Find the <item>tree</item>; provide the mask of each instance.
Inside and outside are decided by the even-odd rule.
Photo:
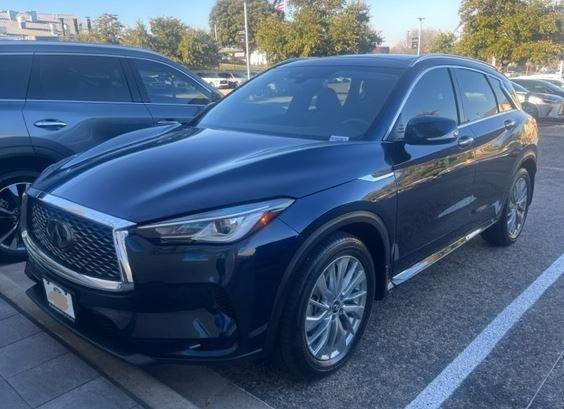
[[[364,3],[360,2],[354,2],[346,7],[342,12],[335,14],[331,22],[329,29],[329,33],[332,46],[332,53],[337,54],[350,54],[367,53],[374,50],[375,46],[382,42],[382,37],[370,27],[369,7]]]
[[[432,40],[429,48],[429,52],[434,53],[441,53],[450,54],[455,53],[455,44],[456,38],[453,32],[439,32]]]
[[[150,20],[149,24],[151,33],[153,37],[152,43],[155,50],[163,54],[176,61],[182,61],[182,56],[179,47],[185,32],[188,27],[177,18],[173,17],[159,17]]]
[[[281,16],[273,16],[263,20],[257,29],[257,48],[266,54],[270,61],[274,62],[293,57],[316,56],[371,52],[382,40],[379,33],[375,32],[370,25],[369,8],[364,2],[360,1],[347,2],[339,0],[329,0],[325,2],[305,0],[291,2],[293,9],[293,18],[289,21],[284,20]]]
[[[121,41],[123,44],[132,46],[136,47],[147,48],[153,48],[153,38],[145,24],[138,20],[134,27],[125,29],[122,36]]]
[[[288,46],[291,55],[295,57],[316,56],[321,56],[329,54],[327,23],[325,19],[319,18],[319,14],[313,9],[308,7],[302,7],[295,13],[291,28],[291,33]]]
[[[344,8],[347,1],[343,0],[291,0],[289,2],[290,7],[298,9],[305,8],[309,8],[313,10],[317,13],[323,14],[327,14],[340,11]]]
[[[76,36],[76,39],[82,41],[106,43],[111,43],[116,44],[120,42],[124,26],[121,23],[116,15],[112,14],[104,13],[92,21],[92,30],[88,33],[80,34]]]
[[[217,33],[217,40],[220,45],[226,47],[239,47],[243,45],[244,41],[244,23],[243,0],[217,0],[210,13],[209,19],[210,29],[213,34]],[[254,48],[256,44],[255,40],[257,27],[262,19],[275,13],[273,6],[268,0],[247,0],[247,5],[250,47]]]
[[[187,28],[182,35],[182,39],[179,45],[180,61],[184,64],[193,68],[201,68],[217,66],[220,61],[220,58],[217,44],[207,33],[202,30]]]
[[[261,51],[265,52],[268,60],[272,62],[278,62],[289,58],[292,56],[292,52],[290,48],[290,40],[292,37],[292,24],[276,15],[270,15],[260,21],[257,28],[256,41]]]
[[[538,63],[545,63],[561,55],[564,48],[563,43],[558,41],[558,37],[562,32],[562,26],[559,19],[557,6],[551,0],[463,0],[459,12],[463,29],[458,51],[466,55],[487,60],[493,57],[505,68],[510,62],[523,63],[528,61]]]

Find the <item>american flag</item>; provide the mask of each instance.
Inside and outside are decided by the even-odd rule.
[[[274,0],[273,5],[276,11],[279,12],[285,12],[286,6],[286,0]]]

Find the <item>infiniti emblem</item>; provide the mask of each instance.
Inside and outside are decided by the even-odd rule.
[[[56,247],[63,249],[69,247],[73,242],[73,233],[70,227],[66,224],[56,219],[52,219],[47,223],[46,230],[46,234],[49,241]]]

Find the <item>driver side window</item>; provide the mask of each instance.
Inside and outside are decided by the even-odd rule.
[[[174,69],[163,64],[151,61],[135,59],[134,64],[137,69],[150,103],[164,104],[177,104],[206,105],[211,102],[209,97],[203,91],[200,86],[196,84],[194,80]]]
[[[423,75],[412,90],[402,110],[394,129],[393,139],[397,140],[402,139],[407,123],[412,119],[419,116],[436,116],[451,119],[458,122],[458,117],[457,106],[451,78],[450,74],[447,68],[438,68],[430,71]]]

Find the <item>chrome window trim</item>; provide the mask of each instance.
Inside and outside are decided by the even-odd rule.
[[[22,237],[31,257],[41,265],[53,272],[73,282],[90,288],[108,291],[129,291],[133,289],[134,283],[132,272],[129,262],[125,243],[129,228],[135,225],[135,223],[100,212],[83,206],[62,198],[30,188],[28,194],[24,195],[22,216]],[[88,276],[81,274],[56,262],[38,248],[31,239],[27,230],[27,198],[29,193],[33,194],[34,198],[48,204],[75,215],[112,228],[113,241],[121,276],[121,281],[106,280]]]
[[[46,103],[44,102],[53,103],[66,103],[89,104],[127,104],[150,105],[163,105],[179,107],[206,107],[206,104],[185,104],[163,103],[140,102],[136,101],[100,101],[102,100],[94,101],[72,100],[60,100],[38,99],[28,99],[26,100],[17,100],[20,101],[35,102]]]
[[[458,128],[459,129],[465,128],[466,126],[473,125],[480,122],[506,114],[515,110],[514,108],[513,110],[507,111],[498,112],[498,113],[482,118],[480,118],[476,120],[464,123],[459,125]]]
[[[399,109],[396,112],[382,141],[394,141],[390,139],[394,127],[407,101],[411,95],[415,87],[424,75],[435,69],[447,68],[456,69],[463,69],[477,72],[479,73],[499,80],[495,75],[476,68],[453,64],[440,64],[423,70],[413,81],[401,102]],[[512,110],[508,111],[499,112],[493,115],[462,123],[459,124],[459,128],[477,123],[496,116],[500,114],[506,114],[506,113],[515,111],[518,109],[514,107]],[[456,89],[453,90],[456,96]]]

